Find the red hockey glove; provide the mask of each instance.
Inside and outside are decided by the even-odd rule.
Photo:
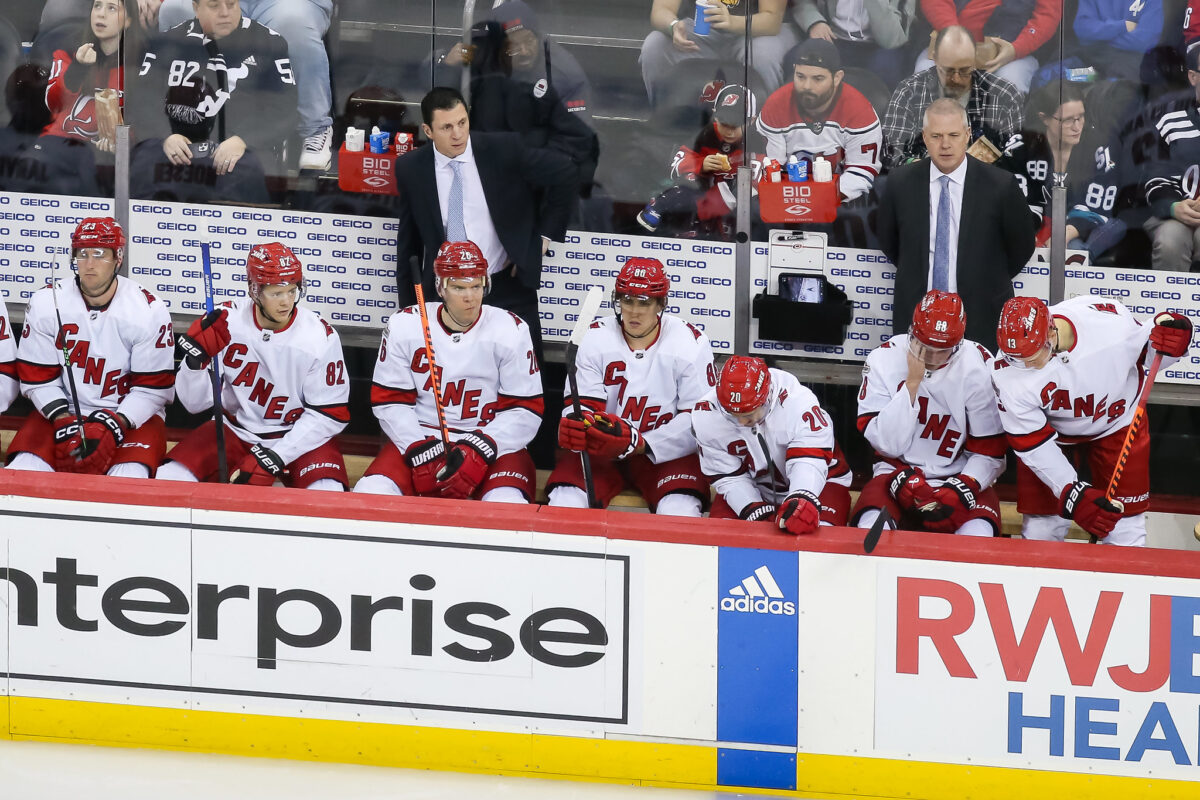
[[[83,448],[78,462],[71,471],[84,474],[102,474],[107,471],[115,457],[117,449],[123,441],[129,429],[129,425],[121,415],[105,409],[99,409],[88,416],[82,426]]]
[[[61,472],[73,472],[78,464],[78,457],[82,451],[83,442],[82,425],[79,419],[72,414],[65,414],[54,420],[54,470]]]
[[[454,499],[464,499],[470,497],[486,475],[490,467],[496,460],[498,453],[497,446],[493,438],[477,431],[466,434],[454,444],[446,457],[444,465],[437,475],[438,481],[436,492],[439,496]]]
[[[404,457],[410,469],[412,488],[418,496],[427,496],[433,494],[437,487],[437,475],[445,463],[445,451],[443,441],[439,438],[431,437],[412,444],[404,453]]]
[[[1084,481],[1078,481],[1069,485],[1064,489],[1060,498],[1060,516],[1074,520],[1084,531],[1101,539],[1106,537],[1122,517],[1123,509],[1105,497],[1104,493]]]
[[[226,309],[219,309],[193,321],[186,332],[176,336],[176,344],[183,354],[187,366],[192,369],[201,369],[229,343],[231,338],[228,326],[228,313]]]
[[[641,438],[637,430],[624,420],[617,416],[603,412],[593,414],[592,424],[587,427],[587,451],[596,458],[623,460],[637,451]]]
[[[573,412],[562,417],[558,433],[558,447],[572,451],[579,452],[586,450],[586,430],[592,425],[594,416],[592,411],[583,409],[578,417]]]
[[[815,533],[819,529],[821,505],[817,496],[807,491],[801,490],[789,494],[779,507],[775,522],[781,530],[798,535]]]
[[[1180,314],[1172,312],[1162,312],[1154,317],[1154,325],[1151,330],[1149,340],[1152,347],[1166,357],[1176,358],[1181,357],[1187,353],[1191,342],[1193,331],[1193,326],[1189,318]]]
[[[777,511],[775,504],[764,502],[756,502],[748,505],[740,513],[739,518],[746,521],[766,521],[773,522]]]
[[[269,486],[282,476],[285,464],[276,452],[259,444],[253,444],[248,454],[232,477],[230,482],[234,484],[246,484],[258,486]]]
[[[968,520],[970,512],[974,511],[978,503],[978,494],[981,490],[979,483],[972,477],[964,475],[948,477],[934,492],[935,497],[942,507],[949,510],[949,516],[941,519],[924,520],[928,529],[935,532],[953,533]]]
[[[935,494],[934,489],[926,480],[921,472],[912,468],[904,468],[894,473],[889,484],[889,492],[901,509],[907,512],[918,512],[924,521],[937,521],[949,517],[950,511],[942,507]]]

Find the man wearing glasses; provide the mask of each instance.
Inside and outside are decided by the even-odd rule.
[[[948,96],[966,109],[973,142],[984,136],[998,150],[1019,130],[1022,122],[1022,95],[1012,84],[988,72],[975,69],[975,43],[969,31],[960,26],[951,26],[939,31],[934,43],[934,66],[907,78],[899,84],[892,96],[882,121],[885,141],[884,165],[893,167],[926,157],[927,153],[921,134],[923,112],[935,99]]]

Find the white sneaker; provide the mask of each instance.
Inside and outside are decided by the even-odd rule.
[[[311,170],[324,171],[329,169],[331,165],[331,155],[332,127],[326,128],[305,138],[303,148],[299,162],[299,169],[304,170]]]

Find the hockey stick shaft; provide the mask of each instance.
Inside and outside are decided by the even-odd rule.
[[[75,416],[78,421],[82,422],[83,417],[79,400],[79,396],[70,361],[70,349],[66,340],[66,334],[59,309],[57,280],[58,260],[57,254],[54,263],[54,273],[51,280],[51,285],[58,327],[58,337],[55,345],[61,350],[63,357],[63,369],[66,374]]]
[[[1162,360],[1162,353],[1156,351],[1154,358],[1146,375],[1144,385],[1127,432],[1109,483],[1104,496],[1111,501],[1116,499],[1116,492],[1126,464],[1131,453],[1138,431],[1144,420],[1146,412],[1146,407],[1151,389]]]
[[[569,344],[567,358],[567,372],[571,393],[572,409],[576,418],[582,418],[582,409],[580,401],[575,368],[575,346]],[[589,508],[595,509],[600,507],[597,499],[590,455],[586,449],[580,452],[583,474],[588,505]]]
[[[869,554],[874,550],[880,539],[884,528],[892,519],[887,507],[879,509],[879,513],[864,539],[863,546],[865,553]]]
[[[419,257],[413,255],[410,259],[410,267],[424,339],[425,347],[438,422],[445,452],[449,455],[451,445],[445,415],[440,385],[440,377],[437,366],[432,341],[430,325],[425,304]]]
[[[211,359],[210,377],[212,386],[215,431],[218,462],[218,475],[221,483],[228,482],[228,469],[225,445],[224,416],[221,395],[222,382],[218,355]],[[215,309],[209,243],[200,243],[202,259],[202,276],[204,288],[206,314],[211,314]]]

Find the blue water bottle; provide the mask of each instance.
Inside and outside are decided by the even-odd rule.
[[[711,25],[705,15],[707,4],[701,0],[696,0],[693,33],[699,36],[706,36],[710,33]]]

